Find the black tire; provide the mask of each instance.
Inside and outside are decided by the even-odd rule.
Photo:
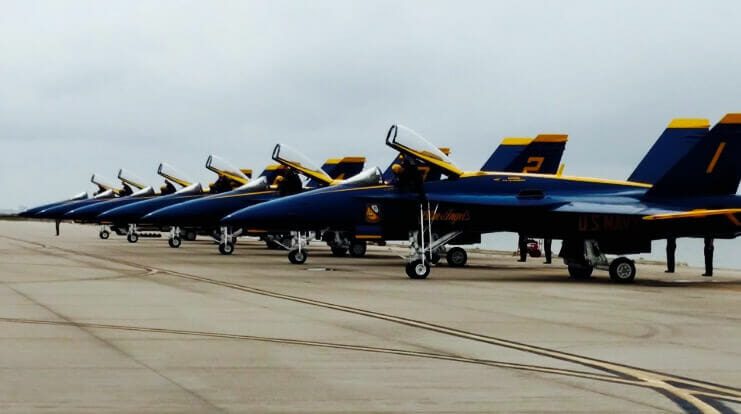
[[[534,258],[538,258],[541,257],[541,252],[538,250],[533,250],[529,252],[530,257]]]
[[[359,241],[355,240],[351,242],[349,249],[349,253],[351,257],[361,257],[365,256],[367,249],[367,243],[364,241]]]
[[[430,272],[431,268],[430,264],[426,261],[418,260],[414,260],[414,261],[407,263],[405,270],[408,277],[412,279],[426,279]]]
[[[136,233],[131,233],[127,235],[127,238],[128,242],[132,243],[136,243],[137,242],[139,237],[138,236]]]
[[[110,237],[110,232],[109,232],[106,230],[101,230],[99,234],[100,239],[106,240],[107,239]]]
[[[568,269],[570,277],[574,279],[581,280],[590,278],[592,276],[593,268],[592,266],[582,265],[568,265]]]
[[[178,248],[181,246],[182,240],[178,237],[168,238],[168,245],[172,248]]]
[[[184,239],[188,241],[195,241],[197,237],[197,233],[193,230],[187,230],[184,235]]]
[[[304,249],[300,249],[302,250],[294,249],[296,250],[291,250],[288,255],[288,260],[289,258],[290,263],[299,265],[305,263],[308,257],[308,252]]]
[[[338,257],[343,257],[347,254],[348,250],[347,248],[339,247],[335,246],[331,246],[332,255]]]
[[[631,283],[634,281],[636,274],[635,262],[625,257],[618,257],[610,263],[609,270],[610,279],[614,282],[619,283]]]
[[[467,255],[466,251],[462,248],[458,247],[453,247],[448,251],[446,256],[446,260],[449,266],[454,267],[462,267],[466,265],[467,261]]]
[[[219,252],[223,255],[231,255],[234,251],[234,244],[231,242],[227,242],[225,243],[220,243],[219,246]]]
[[[441,258],[440,254],[436,253],[432,253],[430,260],[432,264],[436,265],[440,262]]]

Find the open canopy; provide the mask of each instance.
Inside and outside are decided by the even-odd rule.
[[[193,181],[183,173],[171,165],[163,162],[158,166],[157,174],[168,180],[183,187],[189,186]]]
[[[310,178],[315,179],[326,184],[332,183],[333,179],[323,170],[316,164],[307,157],[298,151],[290,147],[283,144],[277,144],[273,152],[272,158],[279,163],[295,170]]]
[[[112,192],[119,193],[119,188],[113,185],[113,181],[109,179],[98,174],[93,174],[91,178],[91,182],[99,187],[100,191],[103,192],[109,190],[114,191]]]
[[[449,176],[460,176],[464,172],[451,161],[445,153],[416,132],[408,128],[401,125],[392,125],[387,135],[386,142],[389,146],[397,150],[402,153],[441,169]]]
[[[215,155],[210,155],[207,160],[206,164],[206,168],[212,171],[220,176],[241,184],[245,184],[250,180],[241,170],[222,158]]]
[[[138,189],[143,189],[148,186],[144,185],[144,180],[132,172],[128,170],[121,168],[118,173],[118,179],[122,181],[122,183],[127,184]]]

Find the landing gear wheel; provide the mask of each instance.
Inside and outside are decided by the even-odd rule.
[[[106,230],[101,230],[99,234],[100,239],[106,240],[107,239],[110,237],[110,232]]]
[[[178,248],[180,247],[182,242],[180,238],[178,237],[168,238],[168,243],[171,248]]]
[[[197,237],[197,236],[196,232],[192,230],[187,230],[184,235],[184,239],[188,241],[195,241]]]
[[[579,280],[587,279],[591,277],[593,270],[593,266],[579,265],[569,265],[568,268],[569,274],[571,278]]]
[[[289,258],[290,263],[299,265],[305,263],[308,257],[306,250],[302,250],[294,249],[296,250],[291,250],[288,255],[288,260]]]
[[[431,258],[431,263],[436,265],[440,262],[441,258],[440,254],[436,253],[432,253]]]
[[[361,257],[365,256],[367,248],[367,245],[365,241],[352,241],[349,248],[349,252],[351,257]]]
[[[225,243],[220,243],[219,246],[219,252],[223,255],[231,255],[234,251],[234,244],[231,242],[227,242]]]
[[[344,257],[347,253],[348,249],[347,248],[331,246],[332,255],[338,257]]]
[[[454,247],[448,251],[446,256],[446,260],[448,264],[452,267],[463,267],[467,262],[467,255],[466,251],[462,248],[458,247]]]
[[[138,236],[136,233],[131,233],[127,235],[127,238],[128,242],[132,243],[136,243],[137,242],[139,237]]]
[[[633,261],[625,257],[619,257],[612,261],[609,267],[609,273],[611,281],[618,283],[633,283],[636,273],[636,269]]]
[[[410,279],[426,279],[429,274],[431,269],[429,263],[425,261],[417,259],[413,261],[406,264],[406,273]]]

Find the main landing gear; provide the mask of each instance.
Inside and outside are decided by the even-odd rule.
[[[331,249],[333,256],[342,257],[349,253],[350,256],[355,258],[364,257],[367,251],[367,242],[363,240],[357,240],[347,235],[347,233],[337,232],[332,231],[328,233],[328,238],[324,238]]]
[[[564,262],[568,267],[570,277],[577,280],[589,279],[592,275],[594,269],[607,270],[609,274],[611,281],[618,283],[632,283],[636,275],[636,268],[633,260],[625,257],[619,257],[611,261],[607,259],[603,252],[601,252],[596,241],[592,240],[581,241],[565,240],[563,248],[563,256]]]
[[[427,206],[428,215],[425,217],[423,205],[419,205],[419,230],[413,231],[409,233],[410,239],[410,252],[406,260],[405,270],[408,277],[412,279],[426,279],[430,272],[432,263],[439,260],[439,255],[437,252],[449,242],[462,233],[461,231],[453,231],[434,239],[431,227],[431,219],[430,206],[428,201]],[[454,263],[460,263],[465,264],[467,257],[464,250],[458,247],[450,249],[447,258],[450,264],[450,258],[455,258]]]

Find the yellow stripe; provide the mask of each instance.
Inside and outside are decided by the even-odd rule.
[[[719,159],[721,154],[726,146],[726,142],[721,142],[718,147],[715,153],[706,170],[706,174],[708,174],[712,173]]]
[[[741,124],[741,113],[730,113],[725,115],[723,119],[718,123],[720,124]]]
[[[565,134],[538,134],[534,140],[534,142],[549,142],[554,143],[567,142],[569,136]]]
[[[365,157],[354,156],[352,157],[345,157],[341,159],[341,162],[348,163],[363,163],[367,162]]]
[[[524,137],[507,137],[502,140],[500,145],[511,146],[522,146],[529,145],[533,140],[532,138]]]
[[[693,218],[700,218],[719,215],[732,215],[741,213],[741,208],[733,208],[731,209],[719,209],[715,210],[705,209],[699,209],[690,211],[675,213],[671,213],[652,215],[643,217],[644,220],[663,220],[670,219]]]
[[[279,164],[272,164],[265,167],[266,172],[267,171],[273,171],[287,168],[283,165]]]
[[[341,163],[365,163],[367,158],[363,157],[359,157],[351,156],[352,157],[335,158],[331,158],[325,161],[324,165],[335,165]]]
[[[615,180],[586,177],[566,176],[559,176],[550,174],[522,173],[508,173],[496,172],[477,171],[473,172],[466,172],[459,177],[464,178],[479,176],[490,176],[513,177],[524,177],[522,178],[533,177],[544,178],[576,182],[583,182],[626,186],[638,188],[651,188],[653,185],[643,183]]]
[[[355,238],[360,240],[373,239],[377,240],[378,239],[382,239],[383,236],[379,235],[355,235]]]
[[[667,128],[671,129],[678,128],[709,128],[710,124],[709,119],[697,118],[676,118],[671,121],[667,127]]]

